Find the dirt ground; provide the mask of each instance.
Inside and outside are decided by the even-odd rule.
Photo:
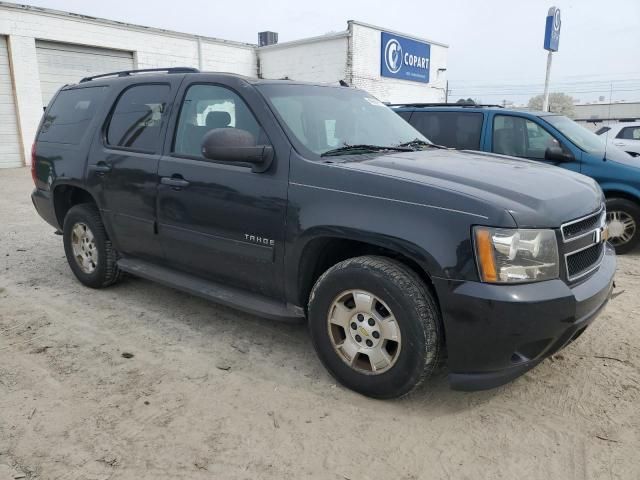
[[[275,323],[228,309],[147,281],[131,278],[109,289],[94,291],[79,285],[66,265],[61,238],[35,214],[29,196],[32,186],[28,169],[0,170],[0,480],[19,478],[60,479],[339,479],[640,479],[640,253],[619,258],[616,296],[592,327],[571,346],[507,386],[475,394],[449,391],[444,368],[429,387],[406,400],[374,401],[337,386],[315,357],[305,326]]]

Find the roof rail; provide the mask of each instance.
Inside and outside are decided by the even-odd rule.
[[[490,107],[505,108],[501,105],[497,104],[487,104],[465,103],[401,103],[397,104],[388,104],[388,106],[393,107],[457,107],[465,107],[469,108],[480,107]]]
[[[119,71],[108,73],[87,77],[81,78],[80,83],[88,82],[95,79],[114,76],[120,77],[124,77],[129,76],[132,74],[152,72],[180,73],[197,73],[200,71],[198,69],[189,67],[171,67],[167,68],[162,68],[140,69],[133,70]]]

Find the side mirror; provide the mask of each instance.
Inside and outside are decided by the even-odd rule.
[[[553,146],[555,147],[550,147],[545,150],[545,160],[553,161],[558,162],[569,162],[575,160],[575,158],[572,153],[568,152],[557,146]]]
[[[209,160],[220,162],[231,162],[243,165],[251,166],[253,172],[263,172],[268,169],[273,159],[273,147],[265,145],[256,146],[256,139],[251,133],[245,130],[236,128],[217,128],[209,131],[203,138],[201,149],[202,155]]]

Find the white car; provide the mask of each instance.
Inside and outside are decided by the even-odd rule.
[[[628,123],[630,122],[622,122],[602,127],[595,132],[598,135],[605,137],[606,142],[626,152],[632,156],[640,156],[640,122]]]

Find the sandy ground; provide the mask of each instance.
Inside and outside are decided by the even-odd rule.
[[[640,479],[640,254],[619,258],[617,295],[594,325],[574,344],[511,384],[491,391],[471,393],[449,391],[444,368],[424,391],[400,401],[373,401],[336,385],[316,359],[304,326],[279,324],[228,309],[143,280],[131,278],[112,288],[96,291],[81,287],[68,269],[60,237],[38,217],[30,202],[31,179],[26,169],[0,170],[0,480],[15,478],[66,479],[293,479],[310,478],[333,479]]]

